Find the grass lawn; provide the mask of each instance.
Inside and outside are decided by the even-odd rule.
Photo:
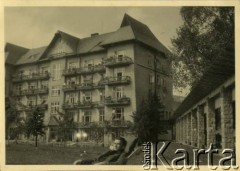
[[[80,147],[64,147],[45,145],[41,145],[37,148],[34,147],[34,145],[26,144],[10,144],[6,146],[6,164],[15,165],[19,164],[24,165],[38,164],[57,165],[70,165],[77,159],[81,158],[80,154],[82,154],[85,150],[87,153],[84,158],[92,159],[98,156],[108,149],[104,147],[84,147],[86,148]],[[175,158],[183,155],[182,153],[178,154],[175,154],[176,149],[182,148],[188,151],[189,155],[190,163],[191,166],[193,163],[193,154],[192,147],[175,143],[171,143],[170,145],[163,154],[169,163]],[[139,153],[134,155],[127,163],[129,165],[142,165],[143,157],[144,155],[142,151],[139,151]],[[207,165],[207,155],[200,155],[200,165]],[[214,164],[218,164],[218,162],[221,157],[214,154]],[[163,143],[159,143],[159,150]],[[158,164],[162,164],[159,161]]]
[[[64,147],[45,145],[40,145],[36,148],[35,149],[34,145],[28,144],[10,144],[6,146],[6,164],[15,165],[21,164],[22,165],[40,164],[55,165],[70,165],[76,160],[82,157],[79,155],[82,154],[85,150],[87,153],[84,158],[94,158],[107,150],[107,148],[103,147],[91,147],[87,148],[75,147]]]

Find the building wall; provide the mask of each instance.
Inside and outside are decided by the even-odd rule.
[[[156,65],[157,71],[157,75],[156,84],[157,86],[156,91],[157,95],[161,98],[161,100],[166,106],[166,111],[171,112],[172,112],[172,82],[171,69],[171,65],[167,59],[160,55],[156,55],[154,52],[149,49],[138,44],[135,44],[135,64],[134,62],[135,70],[135,76],[137,100],[137,106],[140,106],[143,99],[144,99],[148,96],[149,92],[154,93],[154,86],[155,88],[154,79],[150,83],[150,75],[154,76],[155,75],[154,68],[154,56],[155,54],[158,61]]]
[[[177,118],[175,123],[176,133],[176,140],[179,142],[191,145],[199,148],[208,147],[212,143],[214,147],[219,149],[228,148],[235,148],[235,89],[234,82],[235,84],[234,76],[221,85],[198,103],[191,107],[188,111],[181,115]],[[189,117],[191,119],[185,119]]]

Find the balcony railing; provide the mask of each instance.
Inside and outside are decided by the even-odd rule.
[[[87,83],[83,83],[77,86],[76,88],[79,90],[92,90],[93,88],[93,83],[91,82],[85,82]]]
[[[106,59],[105,58],[104,64],[105,62],[105,66],[110,67],[122,66],[126,66],[132,64],[133,62],[131,58],[127,56],[112,56],[110,57]]]
[[[90,101],[86,101],[82,102],[78,102],[75,106],[80,109],[90,109],[94,107],[95,103]]]
[[[93,88],[98,89],[104,89],[105,87],[104,81],[99,81],[101,82],[95,83],[93,84]]]
[[[40,88],[35,90],[37,94],[48,94],[49,90],[47,87],[45,88]]]
[[[120,76],[116,77],[107,77],[104,79],[104,83],[107,85],[116,85],[120,84],[118,85],[126,84],[130,84],[131,80],[130,76]]]
[[[69,109],[76,109],[76,105],[73,103],[72,103],[67,102],[63,103],[62,107],[64,110]]]
[[[90,128],[95,126],[99,127],[103,127],[102,128],[106,126],[106,122],[102,121],[97,121],[93,122],[74,122],[74,127],[77,128]]]
[[[48,94],[49,90],[48,92],[48,88],[41,88],[37,89],[29,89],[19,90],[14,92],[14,96],[26,96],[33,95],[44,94]]]
[[[123,97],[118,99],[114,99],[110,96],[108,97],[106,97],[105,100],[105,104],[108,106],[119,106],[130,105],[130,98],[128,97]]]
[[[77,88],[78,84],[66,84],[68,85],[63,85],[62,89],[64,89],[62,90],[66,92],[67,91],[75,91]]]
[[[70,68],[72,69],[67,69],[63,70],[63,75],[65,76],[69,76],[77,74],[77,71],[76,73],[77,69],[75,68]]]
[[[128,127],[129,124],[127,123],[130,121],[126,121],[121,119],[115,119],[111,121],[110,122],[110,126],[113,127]]]
[[[37,107],[40,111],[44,111],[48,109],[48,104],[44,104],[30,105],[30,104],[25,106],[21,106],[17,107],[20,108],[17,110],[28,111],[32,111],[37,109]]]
[[[43,73],[33,73],[29,75],[25,75],[21,74],[13,77],[12,80],[14,82],[28,81],[41,80],[48,79],[50,78],[50,74],[47,72]]]

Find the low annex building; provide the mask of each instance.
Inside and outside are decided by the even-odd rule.
[[[234,50],[230,50],[225,54],[224,54],[213,62],[207,71],[203,75],[203,76],[182,103],[173,114],[175,134],[176,141],[196,147],[200,148],[209,147],[212,143],[214,148],[221,149],[227,148],[234,149],[235,147],[235,78],[235,65]]]
[[[103,142],[107,144],[116,137],[121,136],[128,136],[129,132],[127,130],[129,123],[132,122],[132,113],[137,110],[141,104],[142,100],[146,98],[149,93],[153,93],[156,87],[157,93],[165,105],[164,117],[169,118],[172,110],[172,86],[171,61],[167,57],[168,49],[163,46],[146,25],[125,14],[122,22],[120,28],[113,32],[102,34],[94,33],[90,37],[82,38],[78,38],[58,30],[48,46],[31,49],[17,47],[21,49],[18,54],[15,48],[5,48],[5,58],[15,58],[12,60],[6,60],[6,77],[11,72],[12,77],[8,77],[6,83],[6,88],[12,91],[6,90],[6,97],[10,96],[17,100],[19,110],[21,117],[26,118],[34,107],[39,106],[45,114],[45,132],[44,141],[54,141],[58,139],[57,134],[59,115],[58,111],[72,116],[74,127],[68,140],[75,141],[94,141]],[[8,42],[6,47],[11,46]],[[98,129],[91,130],[93,127]]]

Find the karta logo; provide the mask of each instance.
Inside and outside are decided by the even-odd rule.
[[[218,149],[213,148],[213,147],[212,143],[208,149],[193,149],[193,165],[189,165],[189,158],[190,156],[187,150],[181,148],[181,149],[176,149],[175,154],[181,154],[183,155],[173,158],[171,162],[167,161],[164,155],[163,155],[166,150],[169,146],[171,142],[164,142],[159,150],[154,152],[153,147],[154,149],[153,143],[149,142],[143,144],[143,154],[144,152],[143,168],[146,170],[153,170],[157,169],[158,162],[166,168],[170,170],[177,169],[175,170],[180,170],[184,168],[187,169],[198,170],[199,168],[199,158],[200,154],[205,155],[207,155],[207,165],[211,170],[215,170],[219,167],[224,170],[234,169],[238,169],[238,165],[235,165],[236,158],[235,151],[232,149],[223,149],[221,153],[225,155],[218,162],[218,167],[217,165],[213,165],[213,153],[218,154]],[[177,164],[181,162],[182,160],[183,164]],[[225,163],[230,162],[230,165]]]

